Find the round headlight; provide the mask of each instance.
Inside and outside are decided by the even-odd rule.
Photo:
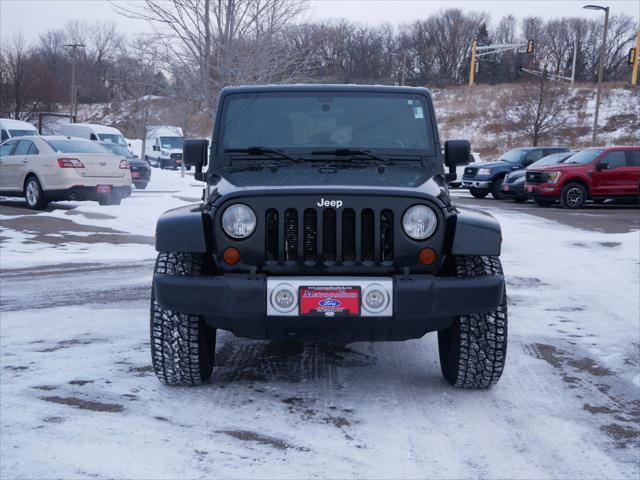
[[[402,218],[402,224],[404,232],[411,238],[417,240],[423,240],[428,238],[435,232],[437,225],[437,217],[434,211],[430,208],[424,205],[416,205],[407,209]]]
[[[240,239],[248,237],[252,234],[256,226],[256,217],[251,208],[243,204],[235,204],[228,207],[223,214],[222,219],[222,226],[226,234],[235,239]]]

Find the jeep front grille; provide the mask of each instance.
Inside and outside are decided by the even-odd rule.
[[[315,208],[299,209],[289,208],[283,211],[274,209],[266,210],[265,227],[265,249],[267,261],[316,263],[321,262],[330,263],[392,261],[394,249],[393,244],[393,212],[387,209],[379,211],[368,208],[360,210],[353,209]]]

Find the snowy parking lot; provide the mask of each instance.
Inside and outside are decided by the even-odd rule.
[[[153,239],[155,221],[163,210],[198,201],[202,187],[189,176],[181,178],[179,172],[153,170],[151,183],[118,206],[101,207],[96,203],[53,202],[43,213],[27,210],[21,199],[0,199],[0,425],[0,478],[196,478],[200,477],[265,478],[426,478],[637,478],[640,473],[640,242],[637,208],[600,206],[576,212],[471,198],[464,190],[452,193],[461,206],[488,211],[501,222],[504,239],[502,257],[507,283],[510,316],[508,356],[505,372],[497,386],[487,391],[454,390],[440,376],[436,335],[401,343],[357,343],[344,346],[254,341],[219,332],[213,377],[200,388],[172,388],[160,384],[151,370],[148,333],[150,286],[155,255]]]

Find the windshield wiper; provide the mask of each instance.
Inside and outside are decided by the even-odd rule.
[[[283,159],[288,160],[293,163],[301,163],[301,159],[293,157],[284,152],[280,150],[274,149],[258,146],[253,146],[246,148],[235,148],[225,149],[223,153],[228,153],[247,154],[253,156],[267,156],[273,159],[272,155],[276,155]]]
[[[341,149],[315,150],[310,153],[313,155],[334,155],[340,157],[346,156],[350,157],[359,156],[364,156],[379,163],[383,164],[387,164],[391,163],[391,162],[373,154],[369,151],[354,149],[346,148]]]

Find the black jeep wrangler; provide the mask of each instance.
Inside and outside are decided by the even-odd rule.
[[[195,178],[206,182],[202,203],[171,210],[160,216],[156,230],[157,257],[151,298],[151,349],[154,371],[160,380],[171,385],[195,385],[206,381],[213,371],[216,329],[228,330],[241,337],[322,342],[390,341],[420,338],[428,332],[437,331],[441,369],[446,380],[460,388],[486,388],[498,382],[504,367],[507,339],[507,307],[504,278],[500,261],[501,229],[490,215],[460,211],[450,201],[446,182],[455,176],[455,166],[467,164],[471,150],[467,141],[446,141],[442,152],[430,91],[422,88],[342,85],[274,85],[226,88],[221,93],[211,145],[207,140],[186,140],[183,153],[186,164],[195,167]]]

